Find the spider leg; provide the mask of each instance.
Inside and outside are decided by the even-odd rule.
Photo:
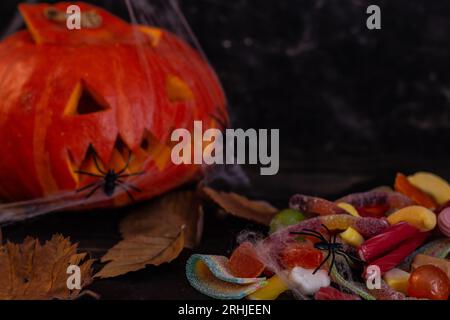
[[[330,242],[323,236],[323,234],[317,231],[310,229],[301,229],[304,231],[311,232],[309,233],[318,234],[316,235],[320,236],[320,238],[326,242]]]
[[[327,255],[326,257],[320,264],[313,272],[313,274],[317,273],[318,269],[319,271],[320,269],[326,262],[329,258],[331,254],[332,250],[329,250]]]
[[[323,239],[328,242],[328,241],[324,236],[323,234],[318,231],[311,229],[302,229],[308,232],[314,233],[318,235]]]
[[[330,230],[326,225],[322,224],[321,224],[323,228],[325,228],[329,236],[330,240],[332,239],[332,234]]]
[[[102,187],[103,184],[101,184],[99,185],[92,190],[87,194],[85,198],[87,199],[91,197],[98,189]]]
[[[134,202],[135,200],[133,196],[129,190],[123,185],[122,184],[118,184],[118,186],[122,188],[126,193],[130,199]]]
[[[347,255],[347,254],[341,251],[337,250],[336,249],[336,254],[339,255],[343,256],[349,265],[351,265],[351,263],[350,259]]]
[[[97,181],[92,183],[91,183],[76,190],[77,193],[81,192],[95,186],[100,183],[102,182]]]
[[[140,172],[128,174],[120,174],[119,173],[118,178],[124,178],[136,176],[141,175],[145,173],[145,171],[140,171]]]
[[[107,173],[103,171],[99,165],[96,154],[97,153],[93,152],[93,159],[96,167],[98,171],[104,175],[108,174]]]
[[[335,261],[335,252],[336,251],[330,250],[332,254],[332,258],[331,263],[329,267],[328,274],[329,276],[331,273],[331,271],[334,265]]]
[[[103,175],[95,174],[90,172],[79,170],[73,171],[76,172],[74,173],[86,175],[94,177],[103,177]]]
[[[332,242],[332,244],[336,244],[337,242],[336,243],[337,238],[337,234],[336,233],[333,237]],[[331,241],[331,238],[330,239]]]
[[[310,233],[306,232],[290,232],[290,234],[301,235],[309,236],[314,237],[320,240],[324,240],[322,238],[315,234]]]
[[[336,252],[349,258],[354,261],[364,264],[366,264],[366,261],[364,261],[356,257],[345,252],[341,250],[336,250]]]
[[[122,173],[126,171],[126,170],[129,166],[131,159],[131,155],[132,153],[130,149],[129,151],[128,158],[126,163],[124,167],[124,168],[121,169],[117,174],[117,175],[121,175]]]
[[[123,185],[137,192],[142,192],[142,189],[139,188],[123,181],[119,179],[118,178],[117,183],[118,183]]]

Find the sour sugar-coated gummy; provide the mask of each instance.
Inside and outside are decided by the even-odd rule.
[[[347,214],[346,210],[340,208],[337,204],[327,200],[321,198],[303,195],[301,194],[297,194],[291,197],[289,206],[293,209],[299,210],[306,213],[312,213],[320,215],[346,214]]]
[[[378,206],[387,205],[391,208],[399,209],[408,206],[413,205],[413,201],[409,198],[402,194],[397,192],[377,191],[368,191],[370,192],[355,193],[344,197],[336,201],[338,203],[343,202],[348,203],[352,205],[357,208],[371,207]]]
[[[307,269],[314,269],[318,267],[322,261],[323,255],[321,251],[315,248],[308,244],[304,243],[292,243],[284,248],[281,255],[281,262],[285,268],[290,269],[298,266]]]
[[[229,265],[230,271],[235,277],[244,278],[254,278],[259,276],[265,270],[265,265],[260,261],[258,257],[255,249],[252,243],[248,242],[243,242],[240,246],[235,249],[231,256],[229,260]]]

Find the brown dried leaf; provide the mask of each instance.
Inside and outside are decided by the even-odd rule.
[[[174,192],[161,197],[150,203],[138,206],[121,221],[119,228],[124,239],[110,249],[102,259],[102,262],[109,262],[95,277],[107,278],[116,276],[141,269],[148,265],[159,265],[165,262],[170,262],[178,256],[184,247],[193,248],[199,243],[203,226],[203,211],[199,200],[195,192],[189,191],[185,192]]]
[[[155,201],[138,207],[121,221],[119,228],[123,238],[125,239],[139,235],[144,235],[148,237],[157,237],[161,236],[172,237],[179,234],[180,228],[184,227],[185,246],[192,249],[199,244],[203,229],[203,210],[201,206],[201,202],[194,191],[180,191],[178,192],[173,192],[159,198]]]
[[[69,290],[67,287],[67,267],[72,264],[79,265],[81,272],[81,287],[84,288],[92,282],[92,259],[86,260],[86,253],[77,254],[77,244],[71,244],[70,239],[65,238],[61,235],[55,235],[42,246],[37,239],[27,237],[22,244],[14,244],[10,242],[0,246],[0,299],[33,300],[58,299],[73,299],[79,296],[81,290]]]
[[[175,238],[167,237],[160,237],[140,235],[126,239],[121,241],[108,251],[106,255],[102,258],[102,262],[110,261],[102,270],[95,275],[95,277],[104,278],[115,277],[130,272],[139,270],[144,268],[148,265],[153,265],[157,266],[163,263],[172,261],[180,254],[184,246],[184,233],[181,228],[178,234]]]
[[[204,187],[202,191],[224,210],[229,213],[235,216],[257,222],[268,226],[273,217],[279,210],[268,203],[264,201],[260,201],[250,200],[247,198],[234,193],[228,193],[220,191],[217,191],[208,187]]]

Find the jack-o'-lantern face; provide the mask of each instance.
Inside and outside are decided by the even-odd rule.
[[[66,190],[75,190],[89,181],[90,177],[77,174],[77,170],[99,173],[92,156],[97,155],[99,165],[105,169],[120,170],[126,166],[130,153],[132,157],[125,172],[145,171],[145,176],[139,179],[139,187],[144,191],[137,195],[138,199],[148,198],[174,187],[192,178],[198,171],[197,167],[173,165],[170,158],[171,149],[168,141],[172,130],[181,127],[191,128],[194,120],[201,120],[207,128],[215,125],[212,114],[226,115],[224,94],[214,73],[198,53],[180,39],[161,29],[131,25],[94,6],[75,2],[83,12],[94,12],[101,24],[79,30],[69,30],[65,24],[49,17],[49,4],[24,4],[19,7],[28,29],[14,34],[0,43],[0,144],[2,151],[0,158],[0,197],[14,200],[34,198]],[[51,11],[64,12],[70,3],[60,3],[51,7]]]

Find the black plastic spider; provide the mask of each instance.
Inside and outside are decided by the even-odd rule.
[[[330,263],[328,274],[330,274],[332,269],[335,262],[335,256],[340,255],[344,257],[349,264],[351,264],[350,259],[355,261],[361,263],[365,264],[365,262],[358,258],[343,251],[343,245],[336,242],[336,235],[333,236],[330,231],[326,226],[322,224],[323,227],[327,230],[330,240],[327,240],[320,232],[310,229],[303,229],[299,232],[290,232],[290,234],[302,235],[314,237],[322,241],[313,244],[315,248],[324,251],[329,251],[326,257],[321,263],[313,272],[314,275],[326,262],[331,256],[332,258],[331,265]]]
[[[110,197],[114,194],[116,187],[120,187],[124,189],[130,199],[134,202],[134,198],[130,191],[131,190],[138,192],[142,192],[142,190],[137,187],[123,181],[122,178],[126,178],[141,175],[145,172],[138,172],[136,173],[124,174],[130,164],[131,154],[130,150],[127,161],[124,167],[119,172],[115,172],[112,168],[105,172],[99,165],[95,152],[92,153],[95,165],[97,169],[101,174],[97,174],[85,171],[79,170],[75,171],[75,173],[101,178],[99,180],[89,184],[77,190],[77,192],[81,192],[90,188],[94,188],[86,195],[86,199],[90,197],[98,190],[102,187],[105,194]]]

